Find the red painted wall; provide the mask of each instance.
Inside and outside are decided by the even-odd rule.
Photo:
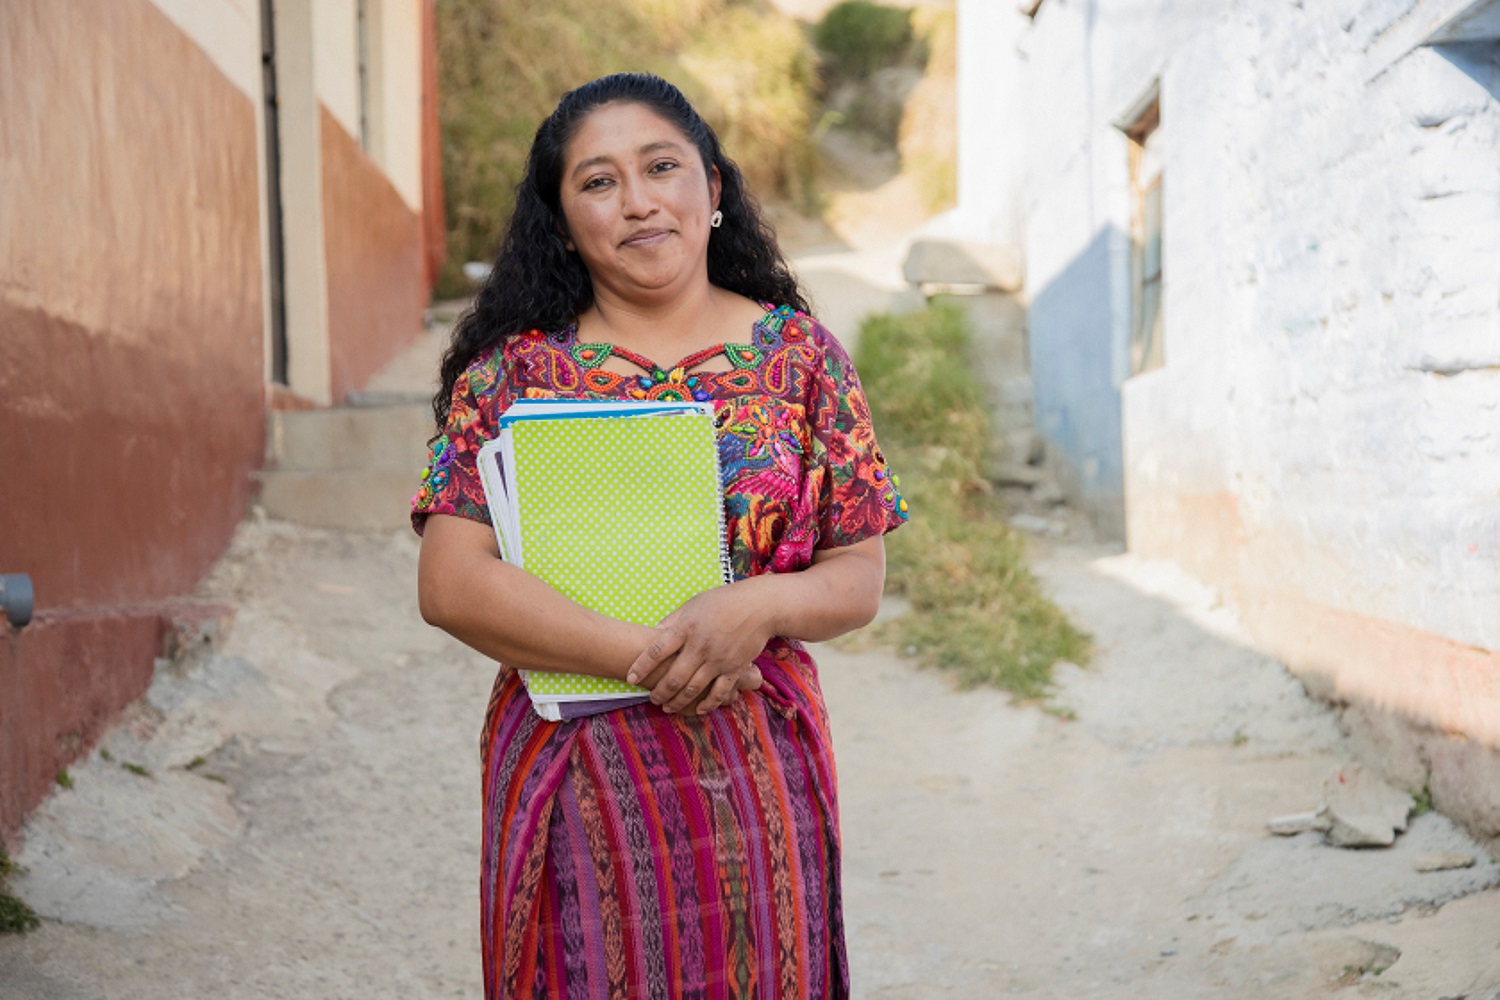
[[[160,648],[166,604],[191,588],[223,551],[251,495],[250,474],[263,458],[264,410],[260,189],[254,108],[193,43],[145,0],[113,0],[81,10],[49,0],[5,0],[0,10],[0,331],[0,572],[29,572],[37,590],[38,620],[19,636],[0,636],[0,836],[10,835],[51,787],[56,770],[89,746],[119,709],[144,691]]]
[[[420,216],[408,207],[394,186],[326,108],[319,108],[322,152],[325,257],[327,269],[332,398],[342,400],[361,386],[422,331],[422,312],[429,300]]]

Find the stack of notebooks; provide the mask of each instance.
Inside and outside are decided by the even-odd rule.
[[[615,619],[653,627],[692,596],[731,580],[712,403],[629,401],[522,400],[499,417],[497,436],[479,451],[478,465],[501,555],[507,561],[534,574],[576,602]],[[646,701],[647,691],[627,683],[574,674],[521,671],[535,711],[549,721],[574,718]]]

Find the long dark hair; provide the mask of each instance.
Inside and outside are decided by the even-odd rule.
[[[568,325],[593,304],[592,280],[579,257],[565,248],[560,193],[566,147],[586,116],[605,104],[620,101],[640,103],[673,124],[698,149],[706,168],[717,167],[722,186],[718,209],[724,214],[721,227],[713,231],[707,250],[707,275],[712,284],[757,300],[808,311],[810,307],[755,200],[745,191],[741,172],[723,151],[714,132],[675,86],[651,74],[624,73],[601,77],[566,94],[537,131],[528,157],[526,173],[517,189],[516,204],[493,269],[477,293],[473,306],[459,319],[441,364],[441,385],[431,403],[440,433],[445,425],[456,380],[479,354],[515,335],[532,329],[557,330]]]

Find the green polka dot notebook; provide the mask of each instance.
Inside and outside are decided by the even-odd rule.
[[[499,434],[480,453],[481,473],[503,555],[579,603],[616,619],[653,627],[692,596],[728,580],[718,453],[711,404],[590,403],[544,404],[518,402],[501,420]],[[643,689],[622,682],[572,674],[526,671],[522,675],[535,706],[545,717],[558,718],[558,704],[646,694]]]

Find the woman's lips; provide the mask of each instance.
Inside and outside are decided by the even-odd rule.
[[[636,248],[652,247],[658,245],[671,235],[671,231],[666,229],[651,229],[635,233],[620,244],[625,247]]]

